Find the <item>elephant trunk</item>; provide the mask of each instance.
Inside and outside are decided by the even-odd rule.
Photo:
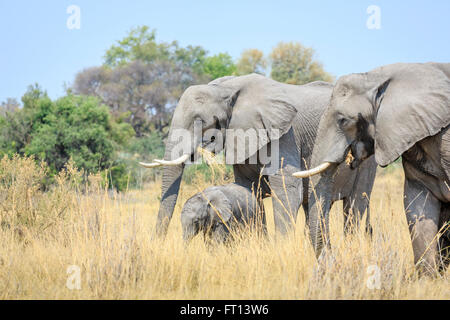
[[[325,246],[329,246],[329,213],[332,205],[334,184],[334,178],[338,165],[344,161],[344,157],[349,144],[341,130],[336,126],[332,110],[329,107],[322,117],[320,122],[311,160],[311,170],[304,172],[297,173],[296,176],[304,178],[310,175],[310,183],[308,200],[309,204],[308,213],[308,222],[310,231],[311,241],[318,258]]]
[[[157,236],[162,237],[166,236],[169,224],[172,217],[177,200],[184,168],[184,163],[175,165],[163,167],[162,185],[161,201],[157,219],[156,228],[156,232]],[[166,148],[164,159],[166,160],[170,160],[172,149],[169,145]]]
[[[311,177],[311,185],[309,195],[309,199],[308,222],[310,231],[310,235],[313,247],[316,253],[317,257],[319,257],[324,247],[329,245],[329,217],[332,201],[332,187],[333,183],[332,178],[335,170],[330,168],[326,175]]]

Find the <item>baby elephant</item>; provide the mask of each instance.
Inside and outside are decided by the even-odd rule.
[[[204,232],[205,240],[213,240],[224,243],[230,236],[230,231],[235,231],[240,226],[246,225],[255,227],[262,226],[263,221],[257,221],[258,214],[263,217],[260,207],[256,198],[250,190],[244,187],[232,183],[227,185],[210,187],[196,194],[186,201],[181,213],[181,220],[183,231],[183,237],[185,241],[189,241],[200,232]]]

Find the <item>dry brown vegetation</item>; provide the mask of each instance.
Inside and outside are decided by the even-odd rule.
[[[159,205],[160,183],[154,183],[119,195],[106,192],[100,187],[100,177],[92,176],[89,183],[79,186],[80,173],[70,166],[59,175],[55,187],[45,192],[41,191],[38,182],[45,172],[45,166],[36,166],[32,159],[12,159],[3,159],[0,164],[0,245],[0,298],[7,299],[111,299],[361,299],[450,299],[449,272],[437,278],[419,278],[414,268],[411,244],[402,205],[403,171],[380,169],[371,201],[373,232],[372,238],[365,234],[362,228],[352,235],[344,237],[342,207],[339,203],[334,206],[331,218],[331,238],[333,246],[333,260],[319,268],[305,230],[304,214],[300,212],[295,233],[284,239],[275,239],[270,199],[265,200],[268,216],[269,237],[262,239],[254,235],[244,237],[229,246],[206,247],[199,236],[187,247],[183,244],[179,216],[182,204],[188,197],[211,184],[201,181],[183,186],[166,241],[152,240],[151,235]],[[72,265],[79,266],[81,273],[81,290],[70,290],[66,285]],[[367,285],[370,265],[377,265],[381,271],[381,289],[369,289]]]

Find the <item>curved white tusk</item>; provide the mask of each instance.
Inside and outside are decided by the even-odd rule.
[[[139,162],[140,165],[146,168],[153,168],[162,166],[162,164],[158,163],[147,163]]]
[[[190,155],[189,154],[185,154],[183,155],[177,159],[169,161],[156,159],[153,161],[161,165],[168,166],[174,166],[179,165],[183,163],[189,159]]]
[[[330,167],[332,163],[328,162],[326,162],[312,169],[306,171],[302,171],[294,173],[292,175],[297,178],[305,178],[313,176],[318,174],[324,171],[329,167]]]

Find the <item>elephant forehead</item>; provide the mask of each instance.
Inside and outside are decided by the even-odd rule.
[[[364,78],[363,74],[351,74],[349,75],[345,75],[339,78],[336,83],[334,90],[334,94],[344,95],[349,93],[353,91],[359,86],[361,86],[364,80],[363,78]]]
[[[205,104],[209,102],[215,101],[218,97],[216,90],[215,91],[213,87],[205,85],[195,85],[197,86],[192,86],[187,89],[186,90],[180,99],[180,103],[185,106],[200,105]]]
[[[187,215],[197,215],[200,211],[205,210],[206,210],[206,206],[209,200],[209,199],[200,193],[198,193],[186,201],[186,202],[183,207],[182,214]]]
[[[360,114],[367,117],[372,115],[373,111],[372,106],[366,97],[362,95],[350,95],[335,99],[334,103],[335,107],[335,111],[345,116],[353,117],[356,121],[358,114]]]

